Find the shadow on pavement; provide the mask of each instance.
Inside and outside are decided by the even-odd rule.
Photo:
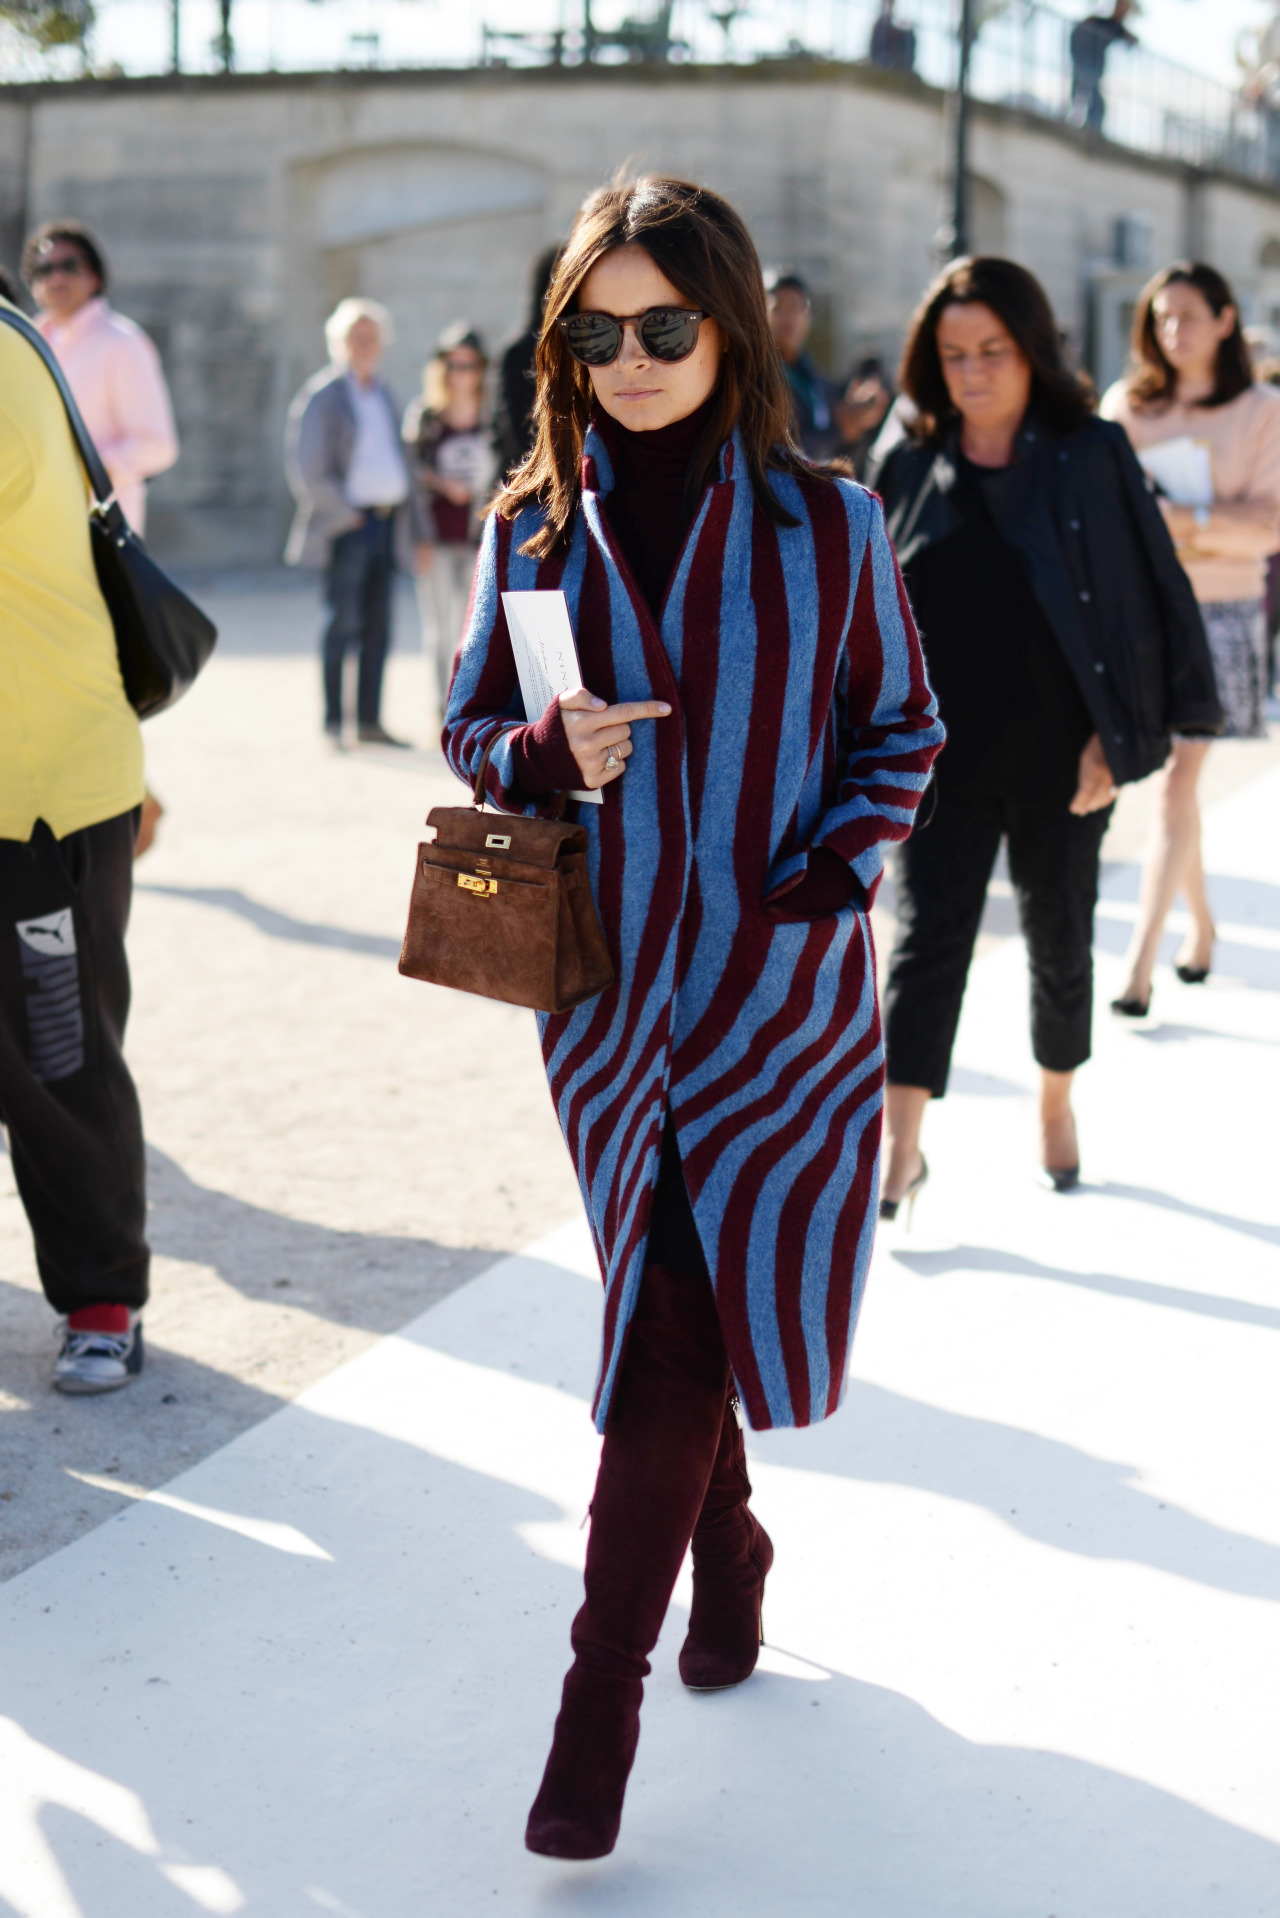
[[[192,1180],[176,1162],[152,1145],[148,1147],[149,1235],[155,1254],[209,1267],[246,1297],[282,1303],[379,1335],[395,1330],[504,1255],[499,1251],[445,1247],[423,1237],[382,1235],[337,1229],[262,1208]]]
[[[1199,1206],[1161,1190],[1106,1181],[1088,1187],[1090,1192],[1099,1196],[1132,1201],[1165,1210],[1237,1233],[1265,1244],[1280,1247],[1280,1227]]]
[[[1213,913],[1222,922],[1280,930],[1280,885],[1246,877],[1210,872],[1206,880]],[[1105,899],[1136,904],[1139,896],[1142,866],[1135,862],[1110,862],[1104,860],[1099,894]]]
[[[339,1231],[260,1208],[194,1182],[171,1158],[148,1147],[149,1238],[156,1257],[183,1263],[185,1273],[158,1271],[146,1317],[148,1358],[143,1374],[122,1391],[91,1398],[67,1398],[50,1387],[57,1323],[38,1291],[0,1280],[0,1580],[9,1578],[125,1508],[134,1494],[113,1489],[111,1479],[150,1490],[165,1483],[286,1403],[316,1376],[352,1355],[352,1329],[371,1337],[395,1331],[495,1261],[500,1253],[446,1247],[426,1239]],[[335,1327],[329,1341],[308,1341],[310,1370],[300,1370],[289,1356],[297,1313]],[[231,1310],[220,1282],[235,1289],[244,1303]]]
[[[947,1088],[949,1093],[973,1096],[1028,1098],[1032,1096],[1031,1088],[1008,1079],[953,1064],[948,1075]]]
[[[815,1430],[802,1449],[789,1434],[756,1434],[752,1447],[763,1458],[792,1467],[870,1483],[911,1487],[987,1509],[1011,1529],[1036,1542],[1091,1559],[1137,1563],[1218,1591],[1274,1602],[1280,1589],[1280,1548],[1215,1524],[1145,1491],[1135,1480],[1136,1468],[1119,1461],[1101,1459],[1056,1439],[913,1400],[870,1382],[854,1379],[843,1417]]]
[[[1229,936],[1220,934],[1215,942],[1213,964],[1215,973],[1230,978],[1232,983],[1260,991],[1280,991],[1280,968],[1275,951],[1234,941]],[[1122,957],[1129,947],[1132,928],[1120,919],[1095,919],[1093,943],[1095,952],[1102,952],[1114,957]],[[1169,930],[1164,936],[1161,953],[1170,963],[1182,934]]]
[[[31,1911],[32,1867],[20,1881],[14,1865],[41,1855],[92,1918],[165,1918],[197,1909],[286,1914],[629,1914],[631,1918],[973,1918],[1085,1913],[1091,1918],[1193,1918],[1267,1911],[1276,1880],[1276,1846],[1170,1792],[1077,1757],[963,1737],[909,1697],[838,1671],[760,1675],[736,1693],[692,1698],[672,1669],[685,1620],[674,1612],[657,1651],[619,1850],[598,1866],[562,1867],[523,1853],[522,1828],[546,1751],[580,1576],[529,1549],[520,1530],[561,1515],[556,1499],[403,1441],[299,1409],[287,1446],[228,1463],[220,1496],[267,1518],[296,1520],[327,1556],[293,1557],[160,1507],[139,1509],[128,1533],[105,1534],[81,1568],[93,1579],[100,1644],[81,1642],[60,1662],[77,1594],[46,1567],[4,1632],[9,1744],[0,1765],[23,1784],[1,1815],[0,1895]],[[214,1499],[217,1487],[195,1483],[191,1497]],[[73,1708],[92,1685],[97,1710]]]
[[[253,899],[236,888],[202,888],[143,882],[135,885],[135,892],[167,896],[228,911],[245,920],[272,938],[347,951],[384,960],[398,960],[402,942],[383,935],[367,934],[298,919]]]
[[[1257,1034],[1245,1034],[1198,1026],[1165,1022],[1157,1017],[1152,1024],[1136,1024],[1130,1029],[1134,1038],[1148,1044],[1185,1043],[1196,1040],[1206,1039],[1244,1045],[1250,1048],[1257,1046],[1272,1048],[1280,1047],[1280,1040]]]
[[[943,1251],[919,1252],[895,1248],[892,1255],[895,1261],[922,1276],[941,1276],[953,1271],[982,1272],[998,1271],[1058,1283],[1235,1323],[1249,1324],[1280,1332],[1280,1308],[1213,1294],[1206,1294],[1121,1275],[1056,1268],[1016,1254],[993,1248],[960,1245]],[[1098,1191],[1119,1195],[1120,1187],[1096,1187]],[[1140,1197],[1139,1189],[1125,1189],[1127,1197]],[[1258,1227],[1259,1234],[1270,1228]]]

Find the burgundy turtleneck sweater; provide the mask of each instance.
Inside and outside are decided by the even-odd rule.
[[[657,624],[697,503],[687,506],[684,492],[691,459],[714,404],[714,394],[695,412],[660,429],[633,433],[610,419],[604,426],[615,482],[604,503],[607,521],[636,584]],[[518,786],[535,796],[576,787],[582,777],[570,749],[558,703],[554,700],[538,721],[513,735],[512,744]],[[786,916],[805,919],[832,914],[847,905],[861,891],[852,872],[838,856],[822,848],[812,851],[806,877],[779,902]]]

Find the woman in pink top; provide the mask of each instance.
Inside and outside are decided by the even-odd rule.
[[[47,222],[25,243],[22,272],[41,310],[35,322],[57,356],[90,433],[107,468],[126,519],[138,534],[145,532],[145,481],[173,466],[179,453],[170,401],[156,349],[146,334],[132,321],[115,312],[106,300],[107,266],[97,238],[77,221]]]
[[[1161,271],[1143,292],[1135,312],[1132,367],[1105,395],[1100,411],[1123,426],[1140,457],[1170,441],[1190,442],[1165,454],[1194,482],[1198,470],[1208,481],[1201,504],[1160,502],[1205,621],[1228,738],[1265,737],[1266,663],[1264,601],[1268,556],[1280,549],[1280,390],[1256,382],[1236,303],[1224,278],[1209,265],[1180,263]],[[1176,975],[1186,983],[1203,983],[1210,969],[1214,927],[1204,885],[1197,788],[1209,738],[1175,737],[1142,879],[1138,918],[1127,959],[1126,983],[1111,1009],[1122,1016],[1141,1017],[1149,1010],[1153,971],[1166,916],[1181,888],[1193,926],[1175,961]],[[1171,495],[1181,490],[1158,455],[1151,462]]]

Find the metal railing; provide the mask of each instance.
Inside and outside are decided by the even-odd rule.
[[[230,19],[234,67],[239,71],[612,65],[630,62],[704,65],[867,61],[878,0],[461,0],[233,0]],[[1247,101],[1243,92],[1137,47],[1113,47],[1102,84],[1105,137],[1127,148],[1199,166],[1219,166],[1280,183],[1280,109]],[[173,64],[175,4],[182,70],[215,73],[224,62],[220,0],[100,0],[85,43],[40,48],[13,24],[11,2],[0,6],[0,79],[9,81],[166,72]],[[1067,120],[1072,112],[1071,20],[1033,0],[988,0],[972,63],[972,92],[976,99],[1014,106],[1048,119]],[[900,0],[903,22],[915,29],[914,72],[940,89],[953,86],[956,64],[955,10],[951,0]],[[15,0],[38,13],[43,0]]]

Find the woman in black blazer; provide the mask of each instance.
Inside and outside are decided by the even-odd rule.
[[[1038,281],[1011,261],[977,257],[951,265],[926,295],[910,327],[900,380],[915,415],[910,436],[886,454],[868,481],[880,492],[921,635],[948,740],[934,768],[935,803],[899,854],[896,871],[897,938],[884,991],[889,1156],[881,1211],[891,1219],[928,1176],[918,1139],[926,1105],[944,1094],[961,1003],[988,883],[1002,836],[1029,951],[1033,1051],[1040,1069],[1041,1177],[1059,1192],[1079,1182],[1079,1152],[1070,1101],[1073,1071],[1089,1057],[1092,1004],[1092,927],[1102,841],[1118,786],[1154,772],[1169,754],[1171,731],[1213,733],[1222,723],[1199,608],[1124,432],[1094,417],[1089,389],[1066,367],[1052,310]]]

